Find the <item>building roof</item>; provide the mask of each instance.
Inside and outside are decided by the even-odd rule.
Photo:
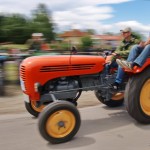
[[[63,38],[66,37],[81,37],[86,36],[89,34],[87,32],[83,32],[79,30],[75,29],[73,30],[64,32],[64,33],[59,36]]]
[[[119,35],[95,35],[91,38],[96,39],[107,40],[118,41],[122,40],[122,37]]]

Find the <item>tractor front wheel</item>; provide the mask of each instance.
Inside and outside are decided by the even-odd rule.
[[[131,77],[130,78],[126,87],[125,92],[125,103],[128,113],[136,120],[141,123],[148,124],[150,123],[150,67],[146,69],[145,69],[142,73],[135,75]]]
[[[42,105],[39,107],[36,106],[36,102],[35,101],[31,101],[28,103],[29,102],[25,102],[25,107],[28,112],[35,117],[38,117],[39,113],[42,111],[45,106],[46,105]]]
[[[51,143],[56,144],[66,142],[72,139],[78,131],[80,127],[81,119],[80,120],[80,115],[77,109],[72,103],[65,101],[58,101],[50,104],[41,112],[39,116],[39,120],[38,125],[40,133],[43,138]]]

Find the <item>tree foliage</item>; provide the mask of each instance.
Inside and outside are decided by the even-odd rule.
[[[14,15],[1,16],[0,33],[1,31],[0,38],[0,42],[10,42],[19,43],[23,43],[26,38],[28,38],[27,34],[26,34],[28,30],[27,21],[24,17],[24,16],[17,14],[12,14]]]
[[[137,37],[136,38],[140,40],[144,39],[144,36],[141,34],[137,32],[133,32],[133,34],[132,32],[133,36]]]
[[[45,36],[47,40],[50,41],[54,39],[54,31],[53,33],[54,27],[53,28],[54,24],[52,22],[51,14],[49,10],[47,9],[46,5],[42,4],[39,4],[37,8],[37,10],[36,8],[33,12],[33,18],[32,23],[33,27],[37,27],[35,29],[36,31],[34,32],[40,32],[44,34],[44,38]]]
[[[93,42],[90,36],[86,36],[81,39],[82,47],[85,48],[91,47],[93,44]]]
[[[9,14],[5,15],[1,14],[0,17],[0,42],[11,42],[19,44],[23,44],[24,43],[30,38],[32,33],[36,32],[39,33],[39,32],[44,34],[44,36],[49,42],[54,39],[53,25],[50,11],[47,8],[44,4],[39,4],[35,10],[34,10],[32,15],[31,18],[27,18],[26,16],[19,14]]]
[[[84,32],[86,32],[92,35],[96,34],[96,31],[93,29],[88,29]]]

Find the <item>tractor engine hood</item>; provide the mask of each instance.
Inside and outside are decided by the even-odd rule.
[[[29,90],[28,91],[32,89],[34,85],[34,83],[38,82],[42,85],[46,83],[48,81],[52,79],[53,79],[66,76],[75,76],[82,75],[99,73],[99,72],[103,71],[105,60],[102,56],[97,56],[75,55],[57,55],[53,56],[35,56],[29,57],[23,60],[20,66],[20,76],[24,83],[25,83],[25,87]]]

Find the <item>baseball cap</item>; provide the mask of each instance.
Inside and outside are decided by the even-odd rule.
[[[132,31],[130,27],[126,27],[126,28],[119,30],[122,32],[131,32]]]

